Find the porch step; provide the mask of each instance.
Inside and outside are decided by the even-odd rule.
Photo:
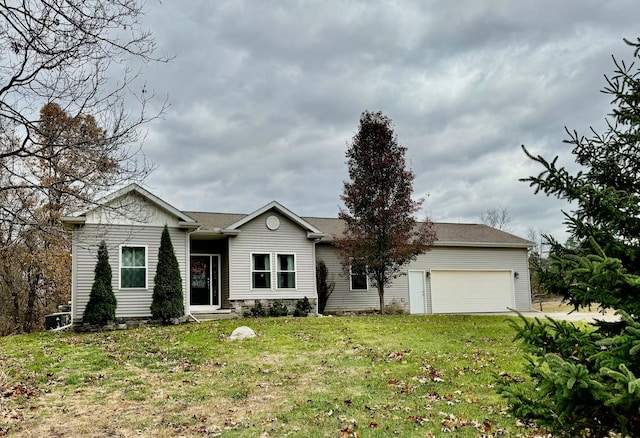
[[[241,317],[237,314],[231,309],[217,309],[219,310],[204,312],[192,312],[192,315],[199,321],[203,321],[225,319],[232,319]]]

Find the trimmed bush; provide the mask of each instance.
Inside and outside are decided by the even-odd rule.
[[[311,312],[312,308],[312,307],[307,297],[305,296],[303,300],[298,300],[296,303],[296,308],[294,311],[293,315],[296,317],[305,317]]]
[[[95,325],[104,325],[109,322],[115,320],[117,301],[112,288],[112,271],[109,262],[108,251],[104,239],[99,246],[94,278],[89,300],[83,314],[83,322]]]
[[[398,315],[405,314],[406,312],[405,308],[403,306],[400,302],[394,300],[386,306],[385,307],[385,313],[391,315]]]
[[[265,317],[267,316],[267,312],[262,305],[261,302],[257,302],[250,310],[244,313],[245,318],[246,317],[252,317],[254,318]]]
[[[286,305],[284,304],[282,300],[274,300],[272,304],[270,305],[268,313],[269,316],[274,317],[287,316],[288,314],[288,309]]]
[[[169,323],[171,319],[184,316],[184,310],[182,281],[179,266],[173,247],[167,226],[165,225],[161,237],[156,274],[154,278],[154,287],[151,308],[152,318],[161,320],[163,324]]]

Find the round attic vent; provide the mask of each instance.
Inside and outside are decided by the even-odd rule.
[[[271,215],[273,216],[269,216],[266,220],[266,225],[268,229],[272,230],[276,230],[279,228],[280,224],[279,218],[277,216]]]

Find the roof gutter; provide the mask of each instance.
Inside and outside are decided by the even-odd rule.
[[[511,243],[489,242],[471,242],[443,241],[436,241],[432,246],[445,247],[481,247],[488,248],[486,247],[495,248],[519,248],[528,249],[532,247],[533,245],[529,243]]]
[[[86,216],[63,216],[62,218],[62,222],[64,223],[71,224],[85,224],[86,220]]]
[[[200,225],[199,223],[195,222],[184,221],[180,221],[179,220],[178,225],[181,228],[185,228],[190,230],[194,230],[198,228]]]

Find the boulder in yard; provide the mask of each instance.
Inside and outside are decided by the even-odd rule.
[[[256,335],[254,331],[250,328],[246,326],[242,326],[240,327],[239,327],[234,330],[229,338],[231,340],[239,340],[256,337]]]

